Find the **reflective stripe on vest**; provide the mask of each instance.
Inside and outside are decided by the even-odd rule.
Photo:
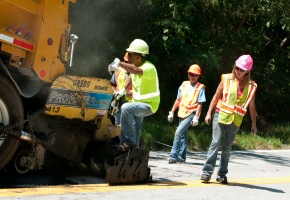
[[[225,98],[219,100],[219,103],[217,107],[222,111],[226,113],[230,114],[234,112],[242,116],[243,116],[246,114],[248,105],[252,98],[256,90],[257,84],[250,80],[249,83],[249,85],[247,97],[245,102],[240,106],[236,104],[234,105],[229,105],[229,97],[230,99],[229,91],[225,91],[227,90],[231,90],[233,85],[233,79],[229,78],[225,78],[224,81],[226,81],[224,84],[224,90],[223,95],[224,93]]]
[[[142,94],[135,92],[133,92],[133,99],[140,100],[148,99],[151,98],[155,97],[160,96],[159,84],[157,72],[155,67],[154,69],[155,73],[155,81],[156,79],[155,86],[156,84],[155,91],[157,92],[147,93],[149,94],[144,94],[140,95]]]
[[[249,104],[255,93],[257,86],[257,84],[250,80],[249,83],[244,89],[243,95],[247,95],[248,96],[238,99],[237,98],[237,92],[236,80],[234,79],[233,78],[232,74],[224,74],[223,77],[224,78],[223,95],[222,99],[219,100],[217,106],[220,112],[225,113],[221,115],[223,115],[223,119],[232,119],[231,122],[233,121],[234,122],[236,126],[240,126],[241,123],[243,118],[247,111],[247,108]],[[224,114],[230,115],[227,118],[225,115]],[[221,122],[225,122],[223,121],[218,121]],[[232,118],[230,117],[232,114]],[[247,92],[247,94],[244,93]]]
[[[198,102],[197,102],[200,90],[205,87],[204,86],[204,85],[198,82],[195,85],[193,89],[193,91],[189,96],[187,93],[188,89],[191,84],[190,81],[184,81],[182,85],[181,92],[181,101],[179,105],[178,117],[183,118],[187,117],[189,115],[195,111],[197,111],[196,110],[198,106]]]
[[[230,114],[232,114],[234,112],[240,115],[240,116],[244,116],[246,114],[247,110],[248,109],[243,108],[242,106],[238,106],[238,105],[231,106],[223,102],[220,102],[219,107],[220,111]]]

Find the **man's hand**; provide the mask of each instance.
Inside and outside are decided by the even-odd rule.
[[[167,118],[169,123],[171,123],[173,121],[174,113],[170,111],[169,112],[168,118]]]
[[[122,89],[114,94],[116,99],[118,100],[123,96],[126,94],[126,90],[127,89],[123,88]]]
[[[197,126],[199,121],[199,116],[197,116],[195,115],[192,120],[191,123],[192,126]]]
[[[253,123],[251,129],[252,135],[255,135],[257,133],[257,129],[256,125],[253,125]]]
[[[205,118],[206,125],[207,123],[209,125],[212,119],[211,118],[211,114],[207,114]]]
[[[108,67],[108,70],[111,75],[113,71],[115,72],[116,70],[117,72],[120,66],[120,59],[116,58],[115,59]]]

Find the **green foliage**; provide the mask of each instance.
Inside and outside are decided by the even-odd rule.
[[[107,71],[108,64],[112,62],[115,57],[121,58],[132,40],[136,38],[144,39],[150,45],[150,54],[147,59],[154,63],[159,75],[161,95],[161,102],[158,112],[152,116],[153,120],[165,119],[176,97],[178,86],[187,79],[186,72],[189,66],[194,63],[199,64],[202,69],[202,75],[199,80],[206,85],[206,95],[207,101],[203,106],[201,118],[204,118],[204,114],[220,80],[221,73],[229,73],[234,62],[240,54],[250,54],[254,59],[254,66],[250,76],[258,85],[256,100],[258,119],[258,129],[266,133],[271,127],[272,123],[284,123],[289,120],[290,100],[290,70],[290,42],[290,3],[285,0],[234,0],[230,1],[218,0],[171,0],[165,1],[143,0],[121,0],[107,1],[77,0],[77,3],[71,6],[70,19],[72,26],[72,32],[80,36],[75,51],[75,62],[72,71],[79,75],[109,78]],[[251,121],[245,118],[242,128],[248,131]],[[151,142],[149,135],[145,142],[155,148],[156,144]],[[201,139],[196,134],[192,134],[191,140]],[[160,131],[164,131],[161,127],[157,127]],[[169,143],[173,141],[165,141]]]
[[[235,150],[268,150],[281,149],[282,147],[282,143],[280,139],[278,138],[271,137],[267,137],[265,138],[258,135],[253,136],[247,133],[243,132],[241,134],[237,134],[232,149]]]
[[[161,122],[159,123],[147,121],[144,122],[143,126],[142,135],[140,140],[140,144],[145,146],[145,147],[153,150],[157,150],[162,149],[167,146],[165,146],[159,143],[162,143],[168,145],[172,145],[172,139],[174,135],[175,129],[177,127],[171,126],[169,126],[165,124],[165,119],[164,122],[163,123],[160,119]]]
[[[188,133],[188,148],[189,150],[206,151],[208,148],[210,144],[211,138],[211,126],[209,126],[204,123],[200,123],[197,127],[190,127]]]
[[[256,135],[252,135],[249,131],[240,130],[236,135],[232,150],[270,150],[277,149],[290,148],[290,127],[289,123],[283,125],[275,126],[271,127],[267,132],[260,132]],[[178,125],[176,120],[171,124],[167,123],[166,118],[154,122],[152,119],[146,120],[143,125],[143,132],[141,136],[140,144],[144,147],[153,150],[163,150],[170,151],[173,142],[175,131]],[[200,123],[197,127],[190,127],[188,130],[188,151],[207,151],[211,141],[211,126],[209,126],[204,123]]]
[[[263,130],[265,131],[260,134],[261,135],[264,137],[271,137],[278,138],[281,142],[283,144],[290,144],[290,126],[289,122],[284,124],[279,124],[266,127],[268,128]]]

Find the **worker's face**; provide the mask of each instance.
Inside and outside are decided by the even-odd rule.
[[[236,77],[241,78],[245,77],[247,75],[248,71],[242,69],[236,66],[234,68]]]
[[[128,63],[136,65],[137,62],[140,56],[137,54],[133,52],[128,52]]]
[[[196,84],[199,77],[199,75],[197,74],[192,73],[188,73],[188,79],[190,80],[191,84]]]

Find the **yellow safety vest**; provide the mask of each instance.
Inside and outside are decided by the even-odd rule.
[[[141,102],[146,103],[149,105],[152,112],[155,113],[158,109],[160,101],[160,96],[159,83],[157,71],[155,67],[151,62],[147,61],[145,61],[141,67],[143,71],[143,75],[134,74],[130,74],[131,80],[132,80],[133,92],[133,97],[132,102]]]
[[[219,110],[219,115],[218,122],[225,124],[231,124],[232,122],[237,126],[239,127],[241,125],[243,118],[247,111],[247,108],[256,91],[257,85],[254,81],[250,80],[248,85],[246,85],[241,96],[238,99],[237,94],[237,83],[236,79],[234,79],[232,74],[231,73],[229,74],[223,74],[222,76],[222,80],[224,81],[222,98],[218,101],[217,106]]]
[[[195,85],[192,92],[189,94],[187,94],[188,89],[191,84],[190,81],[185,81],[182,83],[181,90],[181,97],[180,95],[181,101],[179,105],[178,117],[183,118],[185,118],[192,113],[197,110],[198,104],[197,100],[198,100],[200,90],[205,87],[204,85],[198,82]]]

